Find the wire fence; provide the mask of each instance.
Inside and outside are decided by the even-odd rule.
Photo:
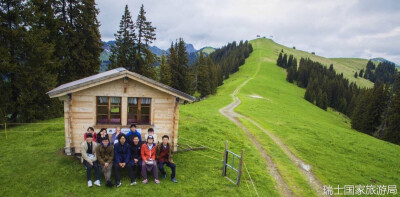
[[[249,178],[249,183],[250,181],[255,195],[255,196],[259,197],[259,194],[254,182],[247,167],[245,162],[243,162],[244,166],[245,166],[246,172],[243,176],[245,180],[246,185],[249,192],[250,193],[252,193],[249,186],[248,181],[245,175]],[[222,155],[222,158],[224,153],[224,152],[218,150],[204,145],[182,137],[179,137],[179,139],[182,139],[197,145],[199,145]],[[219,159],[205,154],[201,153],[198,151],[192,151],[192,152],[214,160],[219,162],[223,162],[223,159]]]
[[[54,133],[61,132],[59,133],[64,132],[64,128],[63,128],[59,130],[52,130],[48,131],[41,129],[43,130],[36,130],[28,128],[23,129],[19,126],[28,125],[64,125],[64,123],[3,123],[1,124],[0,125],[0,133],[4,131],[5,137],[7,140],[8,138],[8,133],[21,132],[25,132],[34,134],[35,133],[46,133],[50,132]],[[198,151],[191,151],[194,153],[222,163],[225,160],[221,159],[223,158],[224,152],[199,143],[183,137],[178,137],[193,144],[199,145],[206,148],[207,149],[215,152],[221,154],[221,158],[217,158],[206,154],[204,154]],[[259,195],[253,180],[250,174],[245,162],[243,162],[244,165],[246,170],[246,174],[243,174],[248,191],[251,193],[248,181],[245,175],[247,175],[251,184],[256,195],[256,196],[260,196]]]
[[[3,132],[4,132],[5,138],[8,139],[8,134],[11,133],[17,132],[20,133],[33,133],[31,134],[38,133],[51,133],[64,132],[64,128],[55,130],[54,129],[46,130],[47,128],[39,130],[32,129],[32,126],[39,125],[63,125],[64,127],[64,123],[4,123],[0,124],[0,133]],[[24,125],[28,125],[31,127],[29,128],[23,128]]]

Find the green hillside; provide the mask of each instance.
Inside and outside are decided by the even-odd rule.
[[[372,87],[373,83],[366,79],[362,78],[355,78],[353,73],[357,72],[358,73],[363,67],[365,71],[366,63],[369,61],[365,59],[353,58],[327,58],[312,54],[308,52],[303,51],[294,49],[281,45],[274,43],[275,47],[274,52],[278,53],[282,48],[286,54],[293,54],[299,61],[300,57],[307,58],[317,61],[324,65],[328,67],[332,64],[337,73],[343,73],[343,75],[351,81],[356,82],[359,86],[364,87]],[[276,60],[277,58],[273,59]]]
[[[400,146],[389,143],[351,129],[349,119],[332,110],[324,111],[303,99],[305,90],[285,81],[286,71],[274,64],[281,46],[268,39],[258,39],[251,42],[255,50],[250,58],[254,57],[259,52],[258,60],[263,62],[255,77],[242,87],[238,95],[242,102],[238,107],[236,111],[245,116],[242,120],[247,126],[249,119],[257,123],[277,137],[297,156],[312,166],[311,170],[324,185],[351,185],[360,184],[365,185],[369,184],[384,185],[396,184],[400,183],[400,158],[395,155],[400,155]],[[265,133],[251,125],[255,137],[267,141],[263,147],[274,155],[275,150],[267,143],[272,140]],[[283,159],[277,153],[276,162],[285,164],[285,159]],[[322,57],[312,57],[322,61]]]
[[[209,54],[215,51],[215,48],[211,47],[205,47],[201,49],[198,51],[202,51],[204,53]]]
[[[254,50],[244,65],[218,88],[217,94],[195,103],[180,106],[179,145],[183,147],[191,146],[196,147],[203,145],[207,146],[207,150],[202,150],[177,153],[174,157],[177,167],[177,178],[179,183],[175,184],[168,180],[161,179],[160,186],[150,182],[146,185],[129,186],[127,171],[123,172],[122,184],[121,188],[87,188],[85,169],[76,158],[63,155],[62,150],[64,145],[63,118],[49,120],[41,123],[57,123],[56,125],[46,124],[41,125],[33,124],[9,128],[7,141],[3,129],[0,130],[0,183],[1,187],[0,196],[22,196],[28,194],[32,196],[117,196],[133,194],[141,196],[164,194],[170,196],[256,196],[256,192],[253,188],[250,175],[259,196],[281,196],[286,193],[296,196],[316,196],[322,192],[321,187],[317,190],[310,184],[309,177],[301,171],[299,165],[293,162],[293,156],[310,165],[310,173],[324,185],[340,186],[349,185],[400,185],[400,146],[379,140],[351,129],[349,119],[332,110],[324,111],[303,99],[305,90],[285,81],[286,71],[275,64],[279,52],[283,47],[286,52],[299,57],[307,54],[316,61],[325,61],[327,65],[333,63],[336,70],[351,70],[346,62],[328,59],[284,47],[268,39],[251,40]],[[222,154],[225,139],[229,141],[229,149],[237,153],[243,148],[245,165],[241,185],[237,187],[222,176]],[[254,139],[249,138],[246,132],[222,115],[219,110],[233,102],[232,95],[235,91],[242,103],[234,110],[242,115],[239,119]],[[272,160],[268,161],[263,158],[260,149],[266,152]],[[272,174],[270,162],[275,165],[279,175]],[[360,80],[356,82],[368,85],[367,81]],[[233,174],[230,170],[229,177],[233,178]],[[275,180],[278,175],[283,180]],[[293,155],[287,155],[289,150]]]

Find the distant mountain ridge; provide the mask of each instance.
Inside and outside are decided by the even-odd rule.
[[[186,48],[186,52],[189,54],[195,52],[205,51],[203,52],[208,54],[214,51],[216,49],[210,46],[204,47],[198,50],[194,48],[193,44],[187,43],[185,44]],[[169,53],[168,50],[165,50],[160,48],[156,46],[150,46],[150,50],[155,54],[160,57],[163,53],[167,54]],[[103,48],[106,53],[110,53],[111,51],[111,46],[114,46],[116,41],[114,40],[110,40],[112,41],[103,42]]]
[[[187,54],[188,52],[189,65],[193,65],[196,62],[198,55],[199,52],[202,51],[207,54],[209,54],[214,51],[215,51],[215,48],[209,46],[205,47],[202,48],[198,50],[194,48],[193,44],[187,43],[185,43],[186,49]],[[111,47],[115,45],[116,41],[114,40],[113,40],[105,42],[103,40],[103,44],[102,48],[104,49],[100,56],[100,60],[102,61],[101,68],[100,72],[103,72],[107,70],[107,65],[110,63],[109,58],[111,54]],[[162,49],[156,46],[150,46],[150,49],[152,53],[160,57],[163,54],[169,54],[169,51],[167,50]]]

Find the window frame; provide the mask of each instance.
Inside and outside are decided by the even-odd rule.
[[[114,96],[96,96],[96,125],[121,125],[122,123],[122,97]],[[107,97],[108,102],[107,102],[107,123],[99,123],[98,120],[99,120],[98,117],[100,115],[106,115],[106,114],[98,114],[98,107],[101,106],[105,107],[105,104],[100,104],[99,106],[99,97]],[[112,114],[111,111],[111,98],[118,98],[120,99],[119,108],[119,116],[120,122],[118,123],[113,123],[109,120],[111,120],[111,115],[118,115],[116,114]],[[115,105],[114,103],[113,105]]]
[[[127,124],[131,124],[134,123],[140,125],[151,125],[152,118],[151,117],[152,100],[154,100],[150,97],[126,97],[128,98],[127,101],[128,101],[127,104]],[[136,117],[137,115],[137,121],[135,122],[128,122],[130,113],[129,110],[130,106],[129,99],[132,98],[136,98],[137,100],[137,112]],[[145,99],[143,98],[150,99],[150,103],[148,107],[149,109],[149,113],[147,114],[144,115],[147,116],[148,116],[148,122],[144,123],[143,123],[141,119],[142,119],[142,99]]]

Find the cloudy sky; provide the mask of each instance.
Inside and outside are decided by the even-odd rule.
[[[333,0],[329,1],[313,0],[300,0],[296,1],[282,0],[172,0],[149,0],[145,1],[129,0],[96,0],[100,13],[98,17],[101,24],[100,30],[103,41],[113,40],[126,4],[128,5],[132,15],[136,18],[141,4],[144,4],[147,18],[156,27],[157,39],[153,44],[163,49],[167,49],[171,42],[181,37],[188,43],[192,43],[197,50],[205,46],[220,47],[232,41],[249,40],[253,39],[258,35],[265,36],[279,43],[290,47],[294,46],[298,49],[315,52],[319,55],[327,57],[358,57],[365,58],[382,57],[400,64],[400,0]]]

